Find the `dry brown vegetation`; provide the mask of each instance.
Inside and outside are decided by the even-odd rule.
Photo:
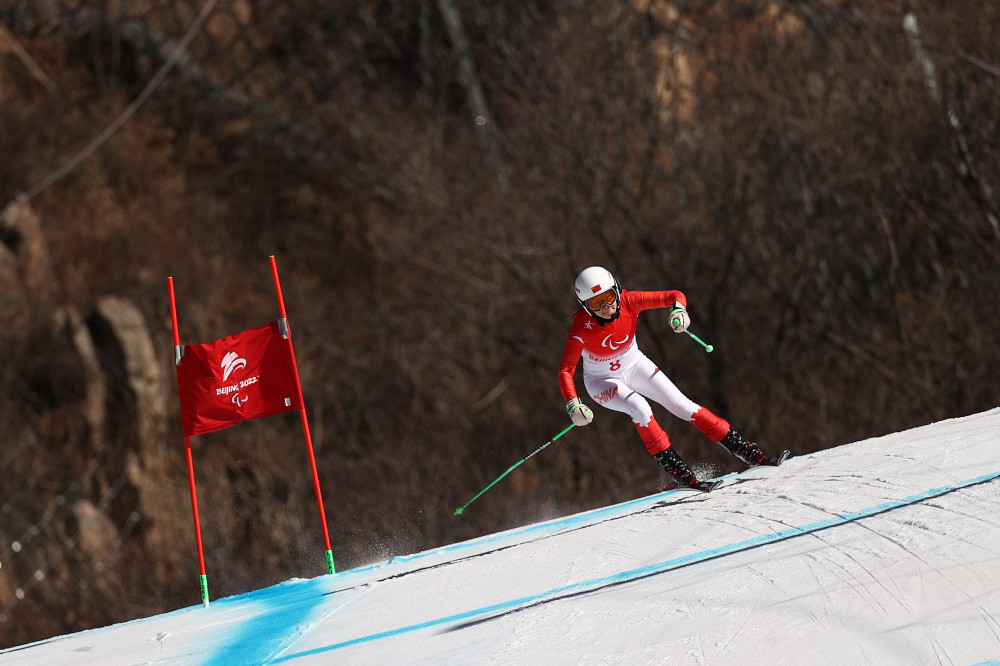
[[[802,453],[997,406],[1000,286],[1000,5],[968,2],[493,2],[341,0],[333,3],[220,1],[181,57],[128,121],[62,179],[34,188],[113,123],[162,68],[206,4],[0,0],[0,315],[0,433],[0,647],[197,603],[197,570],[173,370],[166,277],[174,276],[183,342],[206,342],[277,317],[266,256],[276,255],[293,331],[339,570],[654,491],[662,478],[624,417],[605,411],[524,465],[457,518],[453,509],[567,424],[554,376],[574,305],[571,280],[586,265],[605,264],[630,289],[683,289],[698,334],[716,345],[712,355],[669,331],[665,315],[645,314],[640,331],[643,346],[692,398],[720,412],[766,448]],[[323,571],[322,545],[300,425],[295,414],[247,423],[193,441],[212,598]],[[664,413],[662,423],[688,461],[735,469],[725,453]],[[141,322],[153,353],[138,383],[119,326]]]

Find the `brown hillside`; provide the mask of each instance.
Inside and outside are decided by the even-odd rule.
[[[516,461],[568,425],[555,373],[575,304],[571,284],[582,267],[604,264],[630,289],[679,289],[687,293],[694,331],[716,346],[713,355],[670,331],[665,313],[645,313],[639,333],[644,350],[695,400],[719,412],[768,449],[790,448],[795,455],[996,406],[1000,317],[1000,7],[994,3],[874,2],[426,2],[355,0],[332,2],[0,0],[0,349],[0,462],[0,647],[196,604],[198,577],[175,380],[166,278],[174,277],[183,343],[211,341],[278,317],[267,257],[277,257],[307,405],[338,570],[652,492],[664,481],[624,415],[598,410],[594,425],[569,432],[457,517],[452,512]],[[298,415],[288,413],[193,439],[209,583],[213,599],[324,571],[321,533]],[[725,452],[658,408],[663,425],[686,460],[725,472],[737,467]]]

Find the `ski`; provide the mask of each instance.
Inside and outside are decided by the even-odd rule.
[[[683,490],[688,489],[703,492],[710,492],[722,484],[723,479],[717,479],[710,481],[697,481],[690,485],[680,485],[676,482],[672,482],[663,488],[663,491]]]
[[[778,454],[771,456],[767,456],[763,462],[755,465],[747,465],[744,469],[740,470],[740,473],[759,467],[775,467],[780,466],[790,455],[790,450],[785,450]]]
[[[784,450],[778,454],[771,456],[767,456],[764,461],[757,465],[750,466],[746,466],[737,473],[708,481],[697,481],[691,485],[683,485],[679,484],[675,481],[668,483],[660,492],[664,492],[688,489],[703,492],[710,492],[720,486],[728,479],[735,477],[734,481],[739,483],[742,474],[750,470],[762,467],[776,467],[781,465],[790,455],[790,450]]]

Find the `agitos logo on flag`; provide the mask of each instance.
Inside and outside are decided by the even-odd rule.
[[[244,420],[268,416],[300,408],[289,342],[277,321],[209,343],[179,346],[177,372],[184,435],[191,436],[204,434],[225,428]]]

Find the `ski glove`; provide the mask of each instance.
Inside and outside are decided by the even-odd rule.
[[[593,411],[578,398],[574,398],[566,403],[566,410],[572,421],[577,426],[584,426],[590,424],[593,419]]]
[[[685,332],[690,325],[690,318],[685,308],[680,305],[676,305],[670,312],[670,324],[675,333],[680,333]]]

